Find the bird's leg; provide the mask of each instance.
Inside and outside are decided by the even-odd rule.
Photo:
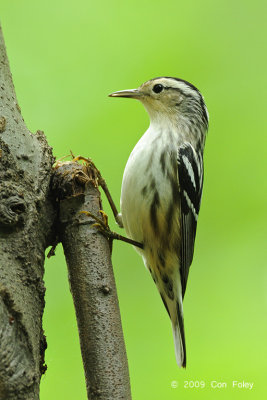
[[[98,210],[102,215],[104,220],[102,220],[93,214],[87,211],[82,211],[80,212],[92,218],[97,222],[92,225],[92,226],[96,227],[103,235],[112,240],[117,239],[115,240],[120,240],[126,242],[142,249],[143,249],[143,244],[116,233],[116,232],[111,231],[108,225],[108,217],[106,213],[102,210]]]
[[[102,188],[106,196],[111,208],[115,219],[120,228],[123,228],[123,225],[121,215],[118,211],[114,202],[112,198],[108,188],[106,182],[102,177],[99,171],[98,170],[99,175],[98,176],[98,180],[99,184]]]
[[[99,186],[101,186],[106,196],[112,210],[115,219],[119,227],[123,228],[123,225],[121,215],[118,211],[114,202],[111,195],[106,183],[100,172],[92,161],[91,159],[80,156],[76,156],[78,157],[73,158],[72,162],[79,161],[81,160],[86,162],[89,166],[93,168],[98,182]]]
[[[108,216],[103,210],[99,210],[103,217],[104,221],[99,218],[93,214],[87,211],[81,211],[86,215],[94,219],[95,219],[96,223],[92,225],[97,227],[101,233],[107,237],[112,240],[117,239],[115,240],[120,240],[133,245],[142,249],[143,249],[143,244],[128,238],[110,230],[108,223]],[[95,177],[97,178],[98,184],[103,190],[106,195],[116,221],[119,226],[123,229],[123,222],[122,224],[121,214],[119,214],[115,204],[112,198],[106,183],[101,174],[94,164],[91,159],[80,156],[74,157],[72,154],[73,158],[72,162],[81,161],[79,160],[85,161],[86,164],[93,169]]]

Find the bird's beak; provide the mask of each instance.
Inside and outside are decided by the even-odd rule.
[[[140,93],[139,89],[131,89],[129,90],[125,90],[114,92],[110,94],[109,93],[109,97],[118,97],[133,98],[138,99],[141,95],[141,91]]]

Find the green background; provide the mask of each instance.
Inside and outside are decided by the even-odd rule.
[[[187,370],[179,370],[175,361],[171,326],[154,284],[137,253],[125,243],[114,243],[113,260],[130,370],[133,400],[190,399],[263,399],[266,386],[266,257],[266,53],[266,2],[237,0],[146,1],[80,0],[73,1],[1,0],[1,19],[17,94],[23,115],[31,131],[44,130],[57,158],[72,152],[93,158],[108,183],[118,205],[123,170],[130,152],[148,125],[148,117],[140,103],[124,99],[111,99],[106,96],[112,91],[136,87],[148,79],[161,75],[176,76],[193,82],[203,92],[210,114],[210,128],[205,151],[205,183],[194,258],[184,303],[188,364]],[[46,262],[45,280],[47,289],[44,322],[48,343],[46,358],[48,369],[41,382],[41,400],[65,399],[86,400],[85,386],[75,316],[67,279],[67,272],[62,250],[58,247],[56,256]],[[205,380],[206,389],[183,389],[184,380]],[[233,380],[254,382],[253,391],[231,388]],[[228,382],[228,389],[210,389],[210,381]],[[178,388],[171,388],[171,381],[178,381]],[[118,229],[110,218],[112,229]],[[111,214],[106,202],[104,209]]]

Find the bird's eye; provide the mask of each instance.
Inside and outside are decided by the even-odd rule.
[[[160,93],[163,89],[163,85],[161,84],[157,84],[153,86],[152,90],[156,93]]]

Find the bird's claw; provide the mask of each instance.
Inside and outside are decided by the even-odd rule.
[[[89,166],[95,170],[97,177],[97,178],[102,176],[101,175],[99,171],[96,167],[92,160],[89,158],[88,158],[81,156],[80,155],[75,157],[71,151],[70,153],[72,154],[68,155],[62,157],[57,160],[56,161],[54,165],[54,169],[57,169],[62,166],[66,164],[68,164],[75,163],[79,161],[83,161],[87,166]],[[69,161],[63,161],[68,157],[72,157],[73,158]]]
[[[102,210],[99,210],[99,213],[103,216],[103,220],[102,220],[98,217],[90,212],[86,211],[81,211],[81,213],[86,215],[92,218],[96,221],[92,226],[98,229],[100,233],[102,233],[105,237],[109,238],[110,248],[112,252],[112,242],[114,239],[123,241],[131,244],[142,249],[144,249],[144,247],[143,243],[141,243],[126,237],[120,235],[115,232],[111,231],[108,224],[108,217],[106,213]]]
[[[103,235],[110,239],[114,239],[114,233],[110,230],[109,226],[103,224],[97,223],[93,224],[92,227],[94,227],[98,229]]]
[[[73,162],[83,161],[87,164],[92,164],[92,161],[90,159],[79,155],[79,156],[74,157],[73,155],[73,159],[70,161]]]
[[[113,238],[114,236],[114,234],[110,229],[108,225],[108,216],[103,210],[99,210],[99,213],[102,215],[103,219],[102,221],[99,217],[98,217],[90,212],[86,211],[81,211],[81,213],[86,215],[92,218],[97,222],[93,224],[92,227],[96,227],[99,231],[107,237],[109,238]]]
[[[107,228],[108,226],[108,216],[103,210],[99,210],[99,212],[100,212],[102,216],[104,221],[103,221]]]

